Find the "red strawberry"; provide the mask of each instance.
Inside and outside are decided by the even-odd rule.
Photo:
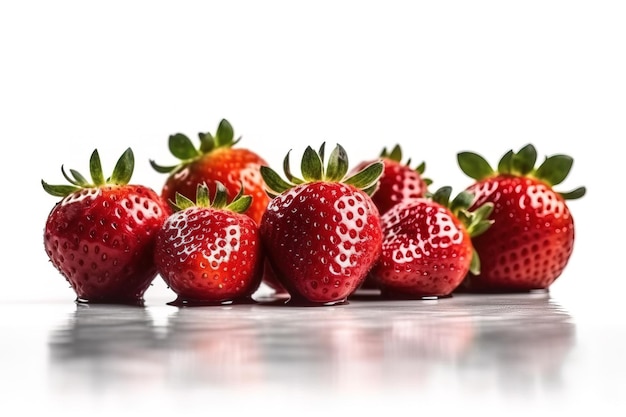
[[[339,145],[332,151],[326,169],[324,165],[324,144],[318,153],[307,146],[302,159],[301,169],[303,180],[294,176],[290,173],[288,152],[284,162],[284,169],[288,181],[284,181],[278,174],[264,165],[260,170],[273,196],[261,221],[260,230],[266,253],[277,278],[291,296],[291,302],[320,305],[343,302],[358,288],[380,253],[382,239],[379,212],[368,194],[373,190],[383,169],[383,162],[377,161],[353,176],[345,177],[348,170],[348,160],[345,150]]]
[[[251,202],[251,197],[242,195],[243,189],[228,205],[226,187],[217,180],[214,200],[210,202],[207,184],[198,184],[195,203],[178,193],[176,197],[175,212],[168,217],[157,236],[154,258],[160,275],[171,289],[178,295],[177,304],[187,304],[220,303],[249,300],[260,284],[263,270],[263,253],[257,224],[249,217],[243,214]]]
[[[402,162],[402,151],[400,145],[395,145],[390,153],[385,147],[381,153],[379,158],[384,164],[384,170],[379,180],[379,185],[376,191],[372,195],[372,199],[382,215],[399,202],[409,198],[417,198],[425,196],[432,181],[423,177],[425,166],[424,161],[415,169],[410,167],[411,160],[410,159],[405,163]],[[353,172],[358,172],[376,160],[370,160],[362,162],[356,166]]]
[[[461,283],[469,270],[476,274],[480,269],[480,262],[473,249],[471,238],[484,232],[492,223],[486,219],[492,208],[492,204],[486,204],[472,212],[468,210],[473,198],[471,194],[465,192],[461,193],[450,203],[451,187],[442,187],[430,198],[414,198],[404,200],[382,215],[383,239],[381,256],[371,272],[372,279],[381,289],[383,296],[409,298],[440,297],[450,295]]]
[[[458,153],[458,162],[462,171],[477,181],[467,189],[475,195],[474,207],[489,202],[495,205],[491,218],[495,223],[488,231],[474,240],[474,245],[482,260],[482,268],[480,276],[468,276],[461,289],[492,292],[526,291],[536,289],[547,289],[562,273],[568,262],[573,250],[575,232],[573,218],[565,200],[580,198],[586,193],[585,187],[581,187],[568,193],[554,191],[553,186],[562,182],[569,173],[574,159],[565,155],[554,155],[546,158],[540,166],[535,168],[537,153],[535,147],[529,144],[516,153],[510,150],[501,158],[496,172],[482,156],[469,152]]]
[[[207,183],[211,194],[215,193],[217,180],[226,186],[229,199],[237,195],[242,182],[244,189],[244,193],[252,196],[252,202],[246,214],[255,220],[258,224],[269,201],[259,169],[263,165],[267,165],[266,161],[251,149],[234,147],[241,139],[234,140],[233,128],[227,120],[222,120],[219,125],[215,134],[207,133],[199,133],[200,144],[199,148],[195,148],[191,141],[186,135],[180,133],[169,136],[169,148],[173,155],[181,160],[178,165],[170,166],[161,166],[150,160],[151,165],[156,171],[169,174],[162,190],[162,197],[167,201],[175,201],[177,192],[190,199],[195,198],[197,184]]]
[[[406,163],[402,163],[402,151],[400,145],[396,144],[390,153],[384,147],[379,158],[384,164],[384,169],[379,181],[378,187],[372,195],[372,199],[377,207],[381,215],[386,212],[398,203],[407,199],[424,197],[428,191],[428,187],[432,182],[431,180],[423,177],[425,166],[424,161],[415,169],[410,167],[411,160],[409,158]],[[377,287],[370,275],[367,276],[360,289],[376,289]],[[358,172],[375,160],[368,160],[362,162],[355,167],[353,172]]]
[[[142,185],[129,185],[134,167],[134,155],[129,147],[119,159],[110,178],[105,181],[97,149],[92,153],[90,162],[91,184],[76,170],[70,170],[71,177],[62,169],[63,175],[72,185],[50,185],[42,181],[43,188],[51,195],[64,198],[54,206],[47,219],[44,236],[45,250],[52,263],[68,281],[75,292],[79,302],[125,303],[141,303],[145,292],[157,274],[153,259],[153,252],[156,234],[167,216],[168,209],[155,191]]]

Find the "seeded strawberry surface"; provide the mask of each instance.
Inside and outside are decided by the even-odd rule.
[[[178,296],[178,302],[220,303],[241,300],[251,297],[260,285],[263,274],[264,257],[258,227],[255,221],[242,213],[249,207],[251,196],[238,194],[232,202],[227,205],[226,188],[221,182],[217,182],[214,201],[209,200],[208,186],[204,183],[196,187],[197,202],[193,202],[181,194],[177,194],[174,213],[168,217],[157,236],[154,257],[158,272],[166,283]]]
[[[323,302],[343,300],[360,285],[380,252],[381,236],[379,213],[369,196],[351,185],[319,181],[297,186],[277,196],[270,202],[261,224],[261,234],[269,258],[277,277],[293,297],[300,297],[313,302]]]
[[[167,284],[178,296],[183,301],[224,302],[251,296],[260,284],[262,276],[263,257],[261,244],[256,223],[246,215],[204,207],[193,207],[172,214],[164,224],[158,235],[155,256],[155,261],[162,277]]]
[[[161,196],[167,201],[175,201],[176,191],[189,198],[194,198],[198,184],[204,182],[208,185],[210,194],[215,194],[215,182],[219,181],[227,188],[229,200],[235,197],[243,182],[244,192],[252,196],[252,202],[246,214],[259,223],[263,213],[269,201],[268,197],[264,190],[262,178],[260,172],[260,166],[267,163],[255,153],[245,148],[218,148],[183,167],[169,176],[164,185]]]
[[[245,214],[249,216],[258,224],[269,201],[269,197],[265,192],[265,184],[260,173],[260,167],[267,165],[266,161],[255,152],[248,148],[234,146],[240,142],[241,137],[235,139],[233,127],[226,119],[222,119],[214,133],[198,133],[200,142],[198,148],[193,144],[190,138],[180,132],[169,137],[169,149],[178,160],[178,164],[171,166],[162,166],[151,160],[152,167],[157,171],[168,175],[162,190],[162,197],[168,202],[175,202],[177,192],[189,199],[195,198],[198,184],[207,184],[210,194],[214,194],[216,190],[216,182],[222,184],[227,189],[227,198],[232,199],[237,195],[242,185],[244,193],[252,197],[252,201]]]
[[[373,193],[372,199],[382,215],[396,204],[407,199],[424,197],[427,190],[427,184],[421,176],[420,173],[406,165],[388,158],[382,158],[384,165],[384,171],[380,178],[377,190]],[[369,161],[356,166],[355,171],[362,170],[365,166],[374,161]]]
[[[382,216],[383,233],[382,254],[371,272],[376,284],[388,295],[416,296],[447,296],[462,282],[469,269],[472,256],[472,248],[469,235],[459,220],[445,207],[425,198],[405,200],[394,207]]]
[[[152,258],[156,233],[167,215],[167,209],[154,191],[139,185],[125,185],[83,189],[69,195],[56,204],[47,219],[44,235],[45,249],[52,263],[66,278],[80,299],[93,302],[104,301],[119,302],[140,300],[157,273]]]
[[[471,282],[475,289],[483,288],[505,290],[521,290],[544,289],[551,285],[563,271],[573,251],[574,234],[574,222],[564,199],[543,182],[535,179],[509,176],[503,176],[479,182],[468,189],[476,196],[475,204],[481,204],[488,201],[494,203],[492,218],[495,222],[488,232],[474,239],[475,248],[481,254],[482,266],[482,273]]]

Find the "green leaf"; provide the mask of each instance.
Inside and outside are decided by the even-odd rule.
[[[154,160],[149,160],[150,164],[155,171],[165,174],[165,173],[169,173],[175,170],[180,165],[166,166],[162,166],[157,164]]]
[[[281,193],[291,188],[293,184],[290,184],[282,179],[274,170],[266,166],[260,166],[260,172],[262,177],[267,186],[271,192],[268,192],[269,195],[276,195]]]
[[[537,158],[537,153],[535,148],[532,144],[528,144],[522,148],[519,152],[513,154],[511,163],[511,167],[513,170],[513,172],[523,176],[531,172],[535,165]]]
[[[457,156],[458,165],[463,172],[471,178],[478,180],[486,178],[494,174],[494,171],[484,157],[472,152],[459,152]]]
[[[205,183],[198,183],[196,190],[196,198],[195,205],[199,207],[210,207],[211,204],[208,187]]]
[[[87,186],[89,185],[89,183],[86,178],[85,178],[78,172],[74,170],[70,169],[70,173],[72,174],[72,177],[68,176],[68,175],[65,171],[64,167],[62,164],[61,170],[64,177],[69,183],[80,187]]]
[[[424,174],[426,165],[424,160],[424,162],[423,162],[415,168],[415,171],[421,175]]]
[[[370,164],[362,170],[343,181],[346,184],[350,184],[356,188],[365,190],[376,184],[383,172],[384,168],[384,163],[380,160]]]
[[[233,144],[234,135],[234,131],[232,125],[226,119],[222,119],[218,126],[215,136],[215,140],[217,147],[225,146],[229,146]]]
[[[494,204],[492,203],[485,203],[476,209],[472,212],[477,219],[480,220],[488,219],[492,212],[493,212]]]
[[[228,203],[228,192],[225,186],[219,181],[215,181],[216,188],[215,195],[213,200],[212,207],[217,208],[225,208]]]
[[[573,164],[573,158],[566,155],[554,155],[545,159],[544,161],[537,169],[534,173],[534,177],[541,179],[551,185],[555,185],[559,184],[565,180],[569,173]]]
[[[478,254],[474,248],[473,247],[472,253],[472,257],[469,270],[473,275],[480,275],[481,265],[480,259]]]
[[[110,182],[119,185],[124,185],[129,183],[132,177],[133,172],[134,168],[134,156],[130,146],[122,155],[118,160],[114,169],[111,177]]]
[[[239,213],[245,213],[251,205],[253,198],[249,195],[244,195],[232,201],[226,208],[234,212]]]
[[[216,142],[214,136],[213,138],[212,134],[207,132],[208,133],[198,133],[198,134],[200,141],[200,148],[199,148],[201,153],[208,153],[212,151],[216,146]]]
[[[325,159],[325,142],[323,142],[320,147],[319,151],[318,152],[320,158],[322,162],[323,163]]]
[[[295,184],[300,184],[305,182],[301,179],[293,175],[291,171],[289,158],[290,156],[291,150],[289,150],[286,155],[283,161],[283,169],[288,181],[289,181]]]
[[[92,178],[94,185],[104,185],[106,182],[104,177],[100,158],[97,149],[93,151],[93,152],[90,158],[90,174]]]
[[[309,145],[304,152],[303,157],[301,163],[301,172],[305,181],[309,182],[321,180],[323,177],[323,164],[318,153],[313,150]]]
[[[460,209],[468,209],[471,205],[474,199],[474,195],[466,191],[464,191],[458,194],[457,194],[450,204],[449,207],[452,212],[455,213]]]
[[[391,151],[387,156],[390,159],[397,162],[401,162],[402,158],[402,152],[401,148],[399,144],[396,144]]]
[[[364,188],[361,190],[367,194],[367,195],[372,196],[377,189],[379,185],[379,184],[377,181],[370,186],[366,188]]]
[[[512,162],[514,155],[514,154],[513,150],[509,150],[509,151],[505,153],[499,161],[497,169],[499,173],[506,174],[511,174],[513,170],[512,167]]]
[[[181,160],[187,160],[192,159],[199,156],[200,152],[195,147],[191,141],[186,135],[179,133],[169,136],[169,148],[171,153],[176,157]]]
[[[568,192],[559,192],[560,195],[566,200],[572,200],[582,198],[586,193],[586,187],[580,187]]]
[[[344,178],[348,171],[349,167],[349,163],[347,153],[341,145],[337,145],[333,150],[330,155],[327,166],[326,175],[326,180],[331,181],[340,181]]]
[[[51,185],[42,180],[41,183],[45,191],[49,194],[56,197],[64,197],[77,191],[81,189],[81,187],[70,185]]]
[[[176,199],[175,203],[175,207],[177,211],[179,210],[183,210],[195,206],[195,203],[191,200],[183,195],[177,192],[176,191],[175,199]]]
[[[85,187],[91,185],[87,179],[80,173],[74,169],[70,169],[70,173],[71,173],[75,181],[74,183],[77,185]]]
[[[475,223],[472,227],[472,229],[470,235],[471,237],[475,237],[478,236],[488,230],[494,222],[490,220],[482,220],[480,221]]]
[[[449,207],[450,205],[450,198],[452,191],[452,187],[448,186],[444,186],[435,191],[432,197],[432,200],[440,204],[445,207]]]

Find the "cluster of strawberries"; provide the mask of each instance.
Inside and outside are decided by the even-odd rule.
[[[285,302],[306,305],[329,305],[344,302],[360,290],[378,290],[381,297],[417,299],[448,296],[457,291],[482,292],[509,292],[548,288],[562,273],[573,251],[574,222],[565,200],[583,197],[584,186],[565,194],[552,189],[567,177],[574,160],[566,155],[549,156],[536,168],[537,152],[532,144],[504,154],[495,171],[482,156],[469,152],[457,153],[459,167],[475,182],[453,198],[450,186],[430,192],[431,181],[424,177],[424,164],[414,168],[402,160],[400,145],[350,169],[346,150],[339,144],[327,155],[324,143],[317,151],[307,146],[300,163],[301,178],[292,174],[288,152],[283,163],[284,178],[275,171],[254,151],[237,145],[231,124],[223,119],[214,133],[199,133],[199,148],[184,134],[170,135],[168,148],[180,161],[174,166],[162,166],[150,161],[153,168],[168,175],[160,195],[147,186],[130,184],[135,159],[130,148],[120,157],[109,179],[104,177],[97,149],[90,158],[90,181],[77,171],[61,169],[68,185],[41,184],[48,193],[61,198],[48,215],[43,236],[47,256],[73,288],[80,303],[142,303],[144,294],[158,274],[177,296],[176,305],[199,305],[250,302],[263,281]]]

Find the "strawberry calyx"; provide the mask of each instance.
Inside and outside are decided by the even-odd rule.
[[[396,144],[389,152],[385,146],[380,155],[381,158],[386,158],[395,162],[402,163],[403,154],[400,145]],[[426,167],[425,161],[424,161],[416,167],[414,169],[420,176],[427,186],[432,185],[432,180],[428,178],[423,177],[424,172]],[[410,167],[412,161],[410,157],[403,165]]]
[[[451,200],[452,188],[448,186],[444,186],[439,188],[436,192],[427,196],[437,203],[449,209],[461,222],[469,234],[471,239],[485,232],[495,221],[489,219],[494,207],[493,203],[488,202],[470,211],[474,198],[473,194],[467,191],[463,191],[458,194]],[[475,275],[480,275],[480,259],[475,249],[472,249],[472,258],[470,266],[470,272]]]
[[[215,181],[216,189],[214,197],[211,201],[208,187],[205,182],[198,184],[196,194],[196,200],[195,202],[181,194],[176,192],[175,202],[169,202],[174,212],[180,211],[192,207],[199,207],[229,210],[238,213],[244,213],[250,206],[252,201],[252,197],[248,195],[243,195],[243,183],[238,193],[229,204],[228,199],[228,193],[224,184],[219,181]]]
[[[573,158],[567,155],[559,154],[545,157],[544,161],[537,167],[537,152],[533,144],[528,144],[516,152],[510,150],[502,156],[495,170],[484,157],[476,153],[470,152],[461,152],[457,154],[458,165],[465,174],[476,180],[481,180],[500,175],[522,176],[535,178],[544,182],[551,187],[562,183],[569,174],[573,163]],[[567,192],[556,192],[567,200],[582,198],[586,192],[586,187],[579,187]]]
[[[234,131],[232,126],[226,119],[222,119],[217,128],[215,134],[198,132],[200,143],[198,147],[194,145],[189,137],[181,133],[177,133],[169,137],[168,144],[170,152],[180,161],[178,164],[169,166],[158,165],[154,160],[150,160],[151,167],[160,173],[170,173],[219,148],[230,148],[239,142],[241,138],[234,139]]]
[[[260,172],[267,186],[266,192],[272,198],[297,185],[302,184],[321,181],[326,182],[336,182],[348,184],[362,190],[369,195],[372,195],[378,185],[378,181],[384,170],[384,163],[380,160],[373,162],[352,175],[348,176],[349,162],[346,150],[338,143],[329,156],[326,166],[324,165],[325,149],[325,143],[322,144],[318,153],[309,146],[305,149],[301,162],[301,172],[302,178],[296,177],[291,171],[289,159],[291,150],[286,155],[283,161],[283,168],[286,179],[281,178],[279,174],[268,166],[260,166]]]
[[[91,178],[91,182],[78,171],[70,169],[68,174],[63,166],[60,168],[64,177],[70,184],[51,185],[43,180],[41,182],[43,187],[46,192],[53,196],[60,197],[64,197],[85,188],[95,188],[107,185],[124,185],[128,184],[132,176],[134,169],[134,156],[131,148],[128,148],[121,156],[117,162],[110,177],[105,179],[103,172],[100,158],[97,149],[92,152],[89,165]]]

